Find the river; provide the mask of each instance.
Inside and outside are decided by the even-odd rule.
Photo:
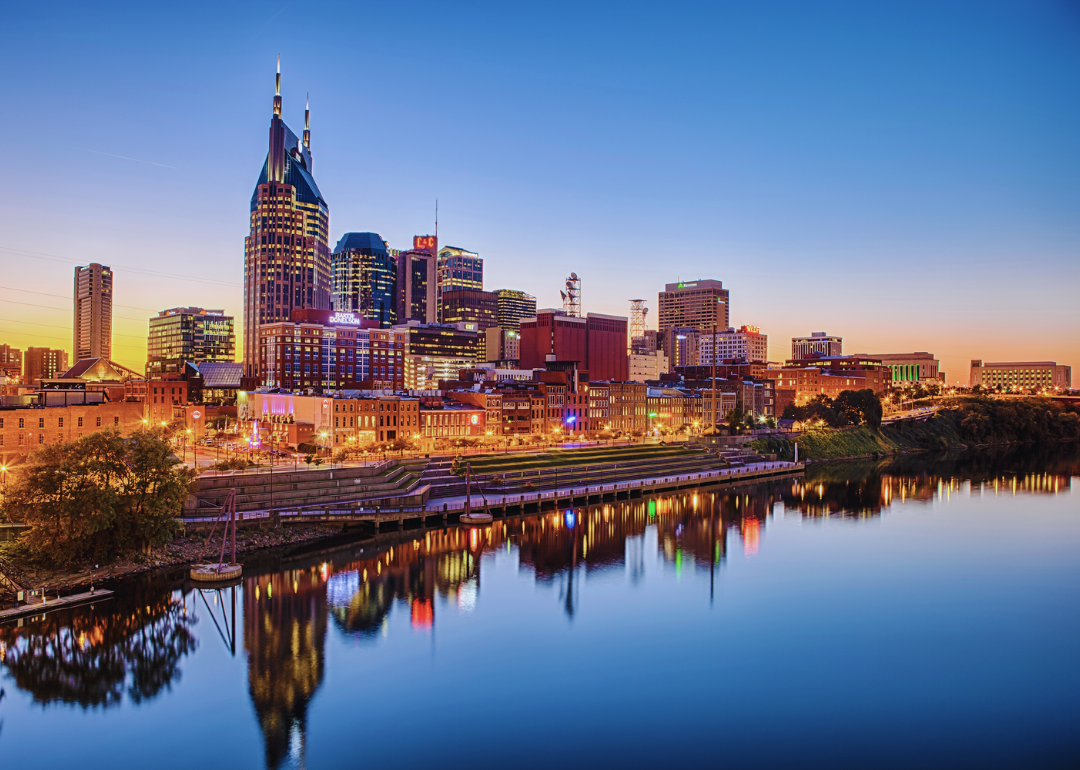
[[[0,628],[0,763],[11,768],[662,767],[681,763],[701,767],[1079,767],[1080,754],[1080,453],[1075,445],[813,466],[802,476],[501,520],[489,528],[413,531],[330,547],[318,544],[251,558],[237,587],[194,591],[180,570],[122,582],[111,600]]]

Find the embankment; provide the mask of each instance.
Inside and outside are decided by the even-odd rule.
[[[800,460],[825,460],[888,455],[906,452],[934,451],[977,446],[1072,440],[1080,438],[1080,413],[1044,399],[1012,400],[1007,401],[982,398],[954,399],[926,421],[906,421],[884,426],[877,430],[864,426],[834,430],[814,430],[805,432],[794,439],[767,437],[750,443],[759,452],[775,454],[781,459],[793,459],[795,440],[799,445]]]

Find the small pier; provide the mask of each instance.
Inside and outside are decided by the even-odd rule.
[[[98,589],[94,591],[75,594],[50,600],[37,601],[8,609],[0,610],[0,621],[15,618],[28,616],[41,615],[53,610],[83,605],[111,598],[113,591],[105,589]]]

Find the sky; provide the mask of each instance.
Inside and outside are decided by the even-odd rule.
[[[331,247],[347,231],[376,231],[396,249],[433,230],[437,198],[440,243],[478,251],[485,261],[485,288],[524,288],[544,307],[561,306],[558,292],[571,270],[581,277],[584,310],[628,316],[630,298],[647,298],[654,327],[658,292],[676,280],[718,279],[731,291],[731,323],[758,325],[769,337],[771,361],[790,357],[790,338],[819,330],[843,337],[845,353],[933,352],[951,382],[967,382],[969,360],[1052,360],[1080,368],[1080,2],[559,3],[302,3],[269,1],[258,3],[8,3],[1,56],[0,130],[5,146],[0,202],[0,343],[70,348],[73,266],[97,261],[115,268],[114,360],[142,371],[148,318],[169,307],[195,305],[236,314],[239,345],[244,241],[251,195],[266,154],[277,54],[281,54],[283,116],[297,134],[310,92],[314,175],[330,208]]]

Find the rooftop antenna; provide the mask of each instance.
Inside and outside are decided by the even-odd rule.
[[[274,116],[280,118],[281,114],[282,104],[280,86],[281,81],[280,64],[280,54],[278,54],[277,59],[276,84],[274,104]]]
[[[436,242],[437,244],[438,232],[438,200],[436,197],[435,206],[435,232]]]
[[[310,150],[310,131],[309,127],[310,101],[310,94],[308,93],[306,98],[305,111],[305,118],[303,138],[303,143],[305,148]]]

